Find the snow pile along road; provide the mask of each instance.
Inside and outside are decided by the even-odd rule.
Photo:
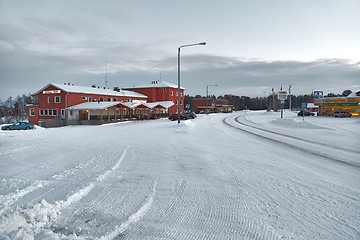
[[[360,122],[357,118],[343,119],[315,117],[299,118],[292,112],[285,112],[285,119],[280,119],[279,113],[257,112],[246,111],[229,114],[199,115],[197,119],[184,121],[179,124],[164,119],[95,126],[74,126],[50,129],[37,129],[33,131],[0,131],[0,239],[234,239],[359,239],[360,179]]]

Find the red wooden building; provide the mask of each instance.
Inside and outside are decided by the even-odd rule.
[[[50,83],[32,95],[33,97],[33,104],[28,104],[29,120],[30,123],[47,127],[60,126],[72,124],[100,124],[110,120],[114,121],[126,118],[131,119],[132,117],[143,118],[152,118],[175,113],[177,108],[176,101],[177,103],[177,87],[172,84],[164,82],[154,82],[147,86],[129,88],[124,90],[117,89],[117,91],[98,87],[89,87],[75,86],[69,83],[65,84],[58,84]],[[181,109],[183,109],[184,95],[184,89],[181,87]],[[112,104],[99,104],[103,102],[109,102]]]
[[[136,86],[124,89],[129,90],[137,92],[147,96],[148,98],[148,102],[169,101],[176,103],[171,107],[168,109],[169,114],[173,114],[177,112],[177,107],[178,107],[177,103],[178,99],[178,87],[177,85],[162,81],[154,81],[150,84],[141,86]],[[180,106],[181,112],[183,111],[184,107],[184,91],[185,89],[181,87],[180,90]]]

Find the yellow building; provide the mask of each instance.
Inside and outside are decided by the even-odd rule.
[[[356,95],[357,94],[353,93],[346,97],[330,97],[320,98],[314,99],[314,104],[318,106],[319,106],[319,111],[318,115],[321,116],[333,116],[335,111],[339,112],[337,111],[349,112],[353,117],[357,117],[360,116],[360,96],[356,96]]]

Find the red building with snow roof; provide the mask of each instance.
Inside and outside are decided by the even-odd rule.
[[[175,105],[169,108],[169,114],[173,114],[177,112],[178,91],[178,87],[177,85],[162,81],[152,81],[151,84],[126,88],[124,89],[134,91],[142,94],[148,96],[148,102],[168,101],[172,101]],[[184,91],[185,89],[181,87],[180,90],[180,108],[182,112],[184,108]]]
[[[117,91],[103,88],[76,86],[72,84],[58,84],[50,83],[32,95],[33,97],[33,104],[28,104],[29,120],[30,123],[47,127],[61,126],[72,124],[99,124],[111,121],[121,120],[127,117],[129,119],[135,116],[143,118],[155,118],[176,112],[177,106],[173,103],[177,102],[177,87],[172,84],[164,82],[153,82],[150,86],[135,87],[124,90],[117,89]],[[184,90],[182,87],[181,92],[181,104],[183,110],[184,94]]]
[[[50,83],[32,95],[33,97],[33,104],[27,106],[29,111],[29,122],[33,124],[38,124],[39,120],[60,119],[66,119],[66,108],[86,102],[128,102],[138,101],[139,102],[146,102],[148,97],[140,93],[125,90],[115,91],[108,89],[89,87],[75,86],[72,84],[58,84]]]

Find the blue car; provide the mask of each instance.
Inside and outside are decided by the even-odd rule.
[[[1,129],[4,130],[28,130],[36,128],[33,126],[35,125],[25,122],[20,122],[10,125],[3,126]]]

